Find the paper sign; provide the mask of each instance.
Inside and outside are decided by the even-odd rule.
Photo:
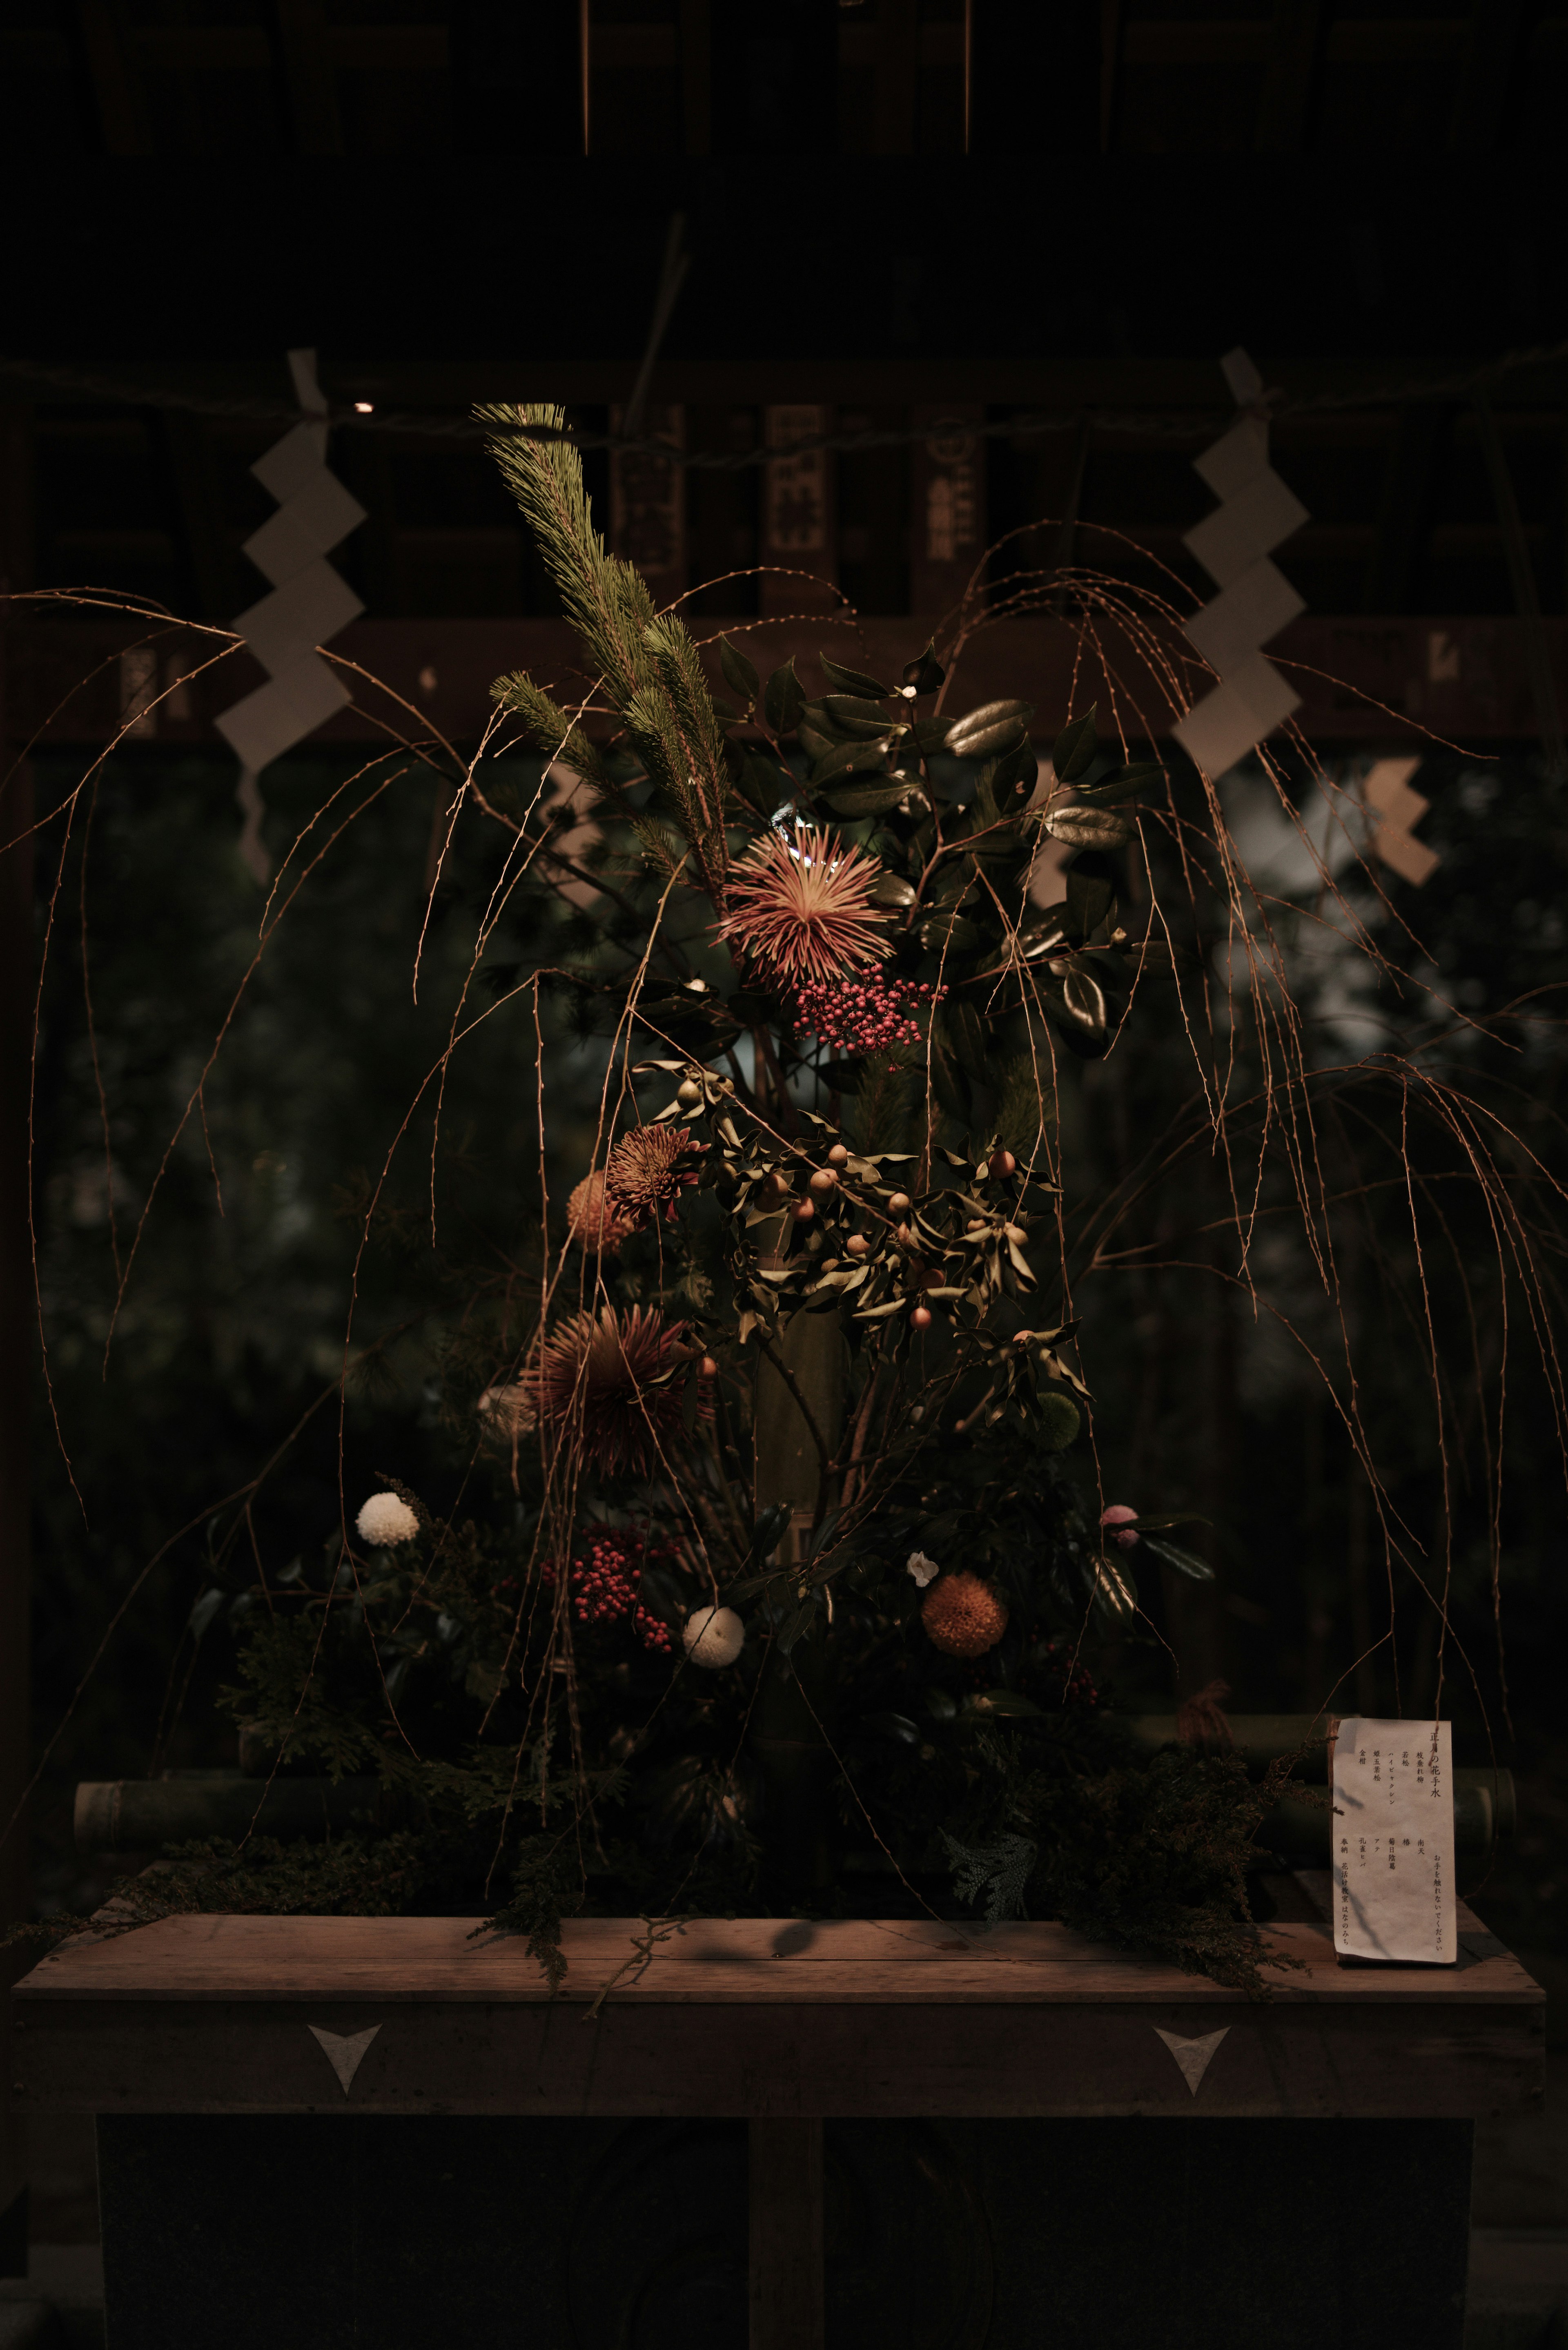
[[[1339,1721],[1332,1747],[1334,1929],[1336,1951],[1345,1958],[1453,1964],[1457,1955],[1450,1723],[1347,1717]]]

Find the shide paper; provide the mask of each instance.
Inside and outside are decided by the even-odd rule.
[[[1332,1743],[1334,1928],[1336,1950],[1342,1958],[1453,1964],[1457,1957],[1450,1723],[1344,1717]]]

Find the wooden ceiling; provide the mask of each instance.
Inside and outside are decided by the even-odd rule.
[[[1189,463],[1223,419],[1226,395],[1213,362],[931,364],[814,361],[778,365],[675,360],[655,377],[657,401],[678,404],[689,448],[759,452],[771,406],[809,402],[824,431],[903,432],[941,415],[999,429],[974,445],[967,484],[975,547],[1038,524],[998,565],[1071,559],[1156,585],[1162,573],[1205,592],[1180,538],[1212,502]],[[272,422],[49,394],[9,409],[10,481],[32,485],[13,505],[11,577],[44,587],[103,586],[152,598],[189,617],[223,621],[254,598],[259,584],[240,546],[272,509],[248,466],[279,431]],[[1505,526],[1473,403],[1449,395],[1359,409],[1301,408],[1274,425],[1275,462],[1313,517],[1280,557],[1314,612],[1504,615],[1517,605]],[[373,426],[337,433],[332,462],[370,517],[335,557],[376,618],[545,616],[555,608],[546,581],[479,442]],[[828,461],[833,543],[815,560],[865,612],[894,615],[929,602],[914,574],[921,559],[924,443],[914,438]],[[631,370],[602,362],[356,362],[324,356],[322,379],[337,402],[461,424],[476,399],[563,397],[586,432],[603,432]],[[1537,591],[1547,611],[1568,609],[1568,364],[1505,377],[1490,397]],[[770,559],[762,515],[763,467],[689,471],[682,496],[684,586]],[[222,396],[287,397],[280,362],[244,369],[163,370],[160,387]],[[1344,364],[1282,369],[1306,399],[1379,372]],[[708,595],[700,609],[756,609],[757,584],[741,580]],[[608,519],[608,458],[587,460],[598,509]],[[1147,431],[1127,431],[1118,420],[1128,411],[1149,411]],[[1043,413],[1059,429],[1028,430]]]
[[[1062,153],[1173,156],[1336,154],[1379,165],[1392,154],[1477,156],[1554,140],[1568,92],[1568,15],[1517,0],[1104,0],[1026,8],[1014,0],[9,0],[0,29],[0,117],[9,154],[124,158],[358,157],[411,161],[489,149],[516,156],[909,155],[981,154],[1026,136],[1045,172]]]

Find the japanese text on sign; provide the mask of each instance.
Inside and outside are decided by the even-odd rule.
[[[1457,1957],[1450,1723],[1345,1717],[1339,1721],[1332,1745],[1333,1862],[1335,1947],[1341,1956],[1406,1962],[1453,1963]]]

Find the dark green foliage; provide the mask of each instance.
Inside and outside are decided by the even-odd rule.
[[[563,1838],[529,1837],[516,1852],[511,1864],[509,1895],[479,1930],[524,1935],[527,1955],[537,1961],[552,1992],[559,1989],[568,1971],[560,1939],[562,1918],[578,1913],[585,1902],[584,1878],[576,1854]]]
[[[1040,1845],[1029,1897],[1090,1937],[1145,1951],[1256,1997],[1263,1992],[1246,1880],[1258,1857],[1252,1835],[1280,1798],[1284,1772],[1277,1766],[1259,1783],[1250,1783],[1241,1761],[1173,1745],[1106,1771],[1042,1776],[1021,1793],[1019,1804]]]

